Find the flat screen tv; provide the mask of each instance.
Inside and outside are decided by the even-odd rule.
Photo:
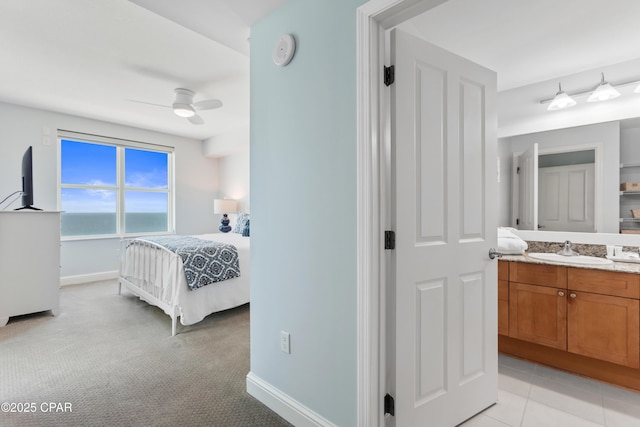
[[[33,210],[41,210],[33,206],[33,186],[32,147],[30,146],[23,155],[22,164],[22,207],[15,209],[18,210],[22,210],[26,209]]]

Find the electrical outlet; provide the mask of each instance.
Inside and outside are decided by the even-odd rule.
[[[291,353],[290,348],[290,336],[289,332],[281,331],[280,340],[280,347],[282,352],[289,354]]]

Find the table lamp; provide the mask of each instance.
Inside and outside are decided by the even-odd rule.
[[[237,203],[235,200],[227,199],[214,199],[214,214],[222,214],[221,225],[219,226],[219,230],[224,233],[231,231],[232,227],[229,225],[230,221],[228,217],[228,213],[235,213],[237,210]]]

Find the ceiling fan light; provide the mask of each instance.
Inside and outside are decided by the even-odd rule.
[[[192,117],[195,115],[195,111],[193,107],[192,106],[188,104],[174,103],[173,106],[173,110],[176,115],[180,117],[187,118]]]
[[[559,89],[551,103],[547,109],[551,111],[558,110],[571,107],[576,105],[576,101],[563,91],[559,83]]]
[[[616,98],[620,96],[620,94],[614,87],[604,80],[604,76],[602,72],[602,81],[590,96],[587,101],[590,102],[598,102],[612,99]]]

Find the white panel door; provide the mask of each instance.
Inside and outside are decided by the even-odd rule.
[[[595,167],[593,163],[586,164],[570,165],[540,168],[538,175],[539,182],[538,191],[539,214],[538,215],[539,225],[542,230],[549,231],[595,232],[595,222],[594,218],[595,210],[594,201]]]
[[[518,228],[524,230],[538,230],[538,144],[535,142],[531,148],[519,156],[519,167],[518,172],[519,184],[518,189],[520,196],[519,215]]]
[[[395,68],[396,82],[391,86],[393,215],[396,223],[395,278],[395,399],[395,421],[397,427],[454,426],[496,402],[497,398],[497,262],[489,259],[488,252],[496,243],[497,200],[496,163],[496,73],[395,29],[391,36],[391,58]]]

